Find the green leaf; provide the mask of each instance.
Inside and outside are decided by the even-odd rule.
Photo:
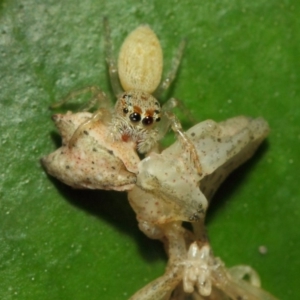
[[[125,194],[99,191],[76,191],[47,176],[38,160],[56,148],[58,139],[48,107],[70,91],[90,85],[99,85],[105,92],[110,93],[104,55],[102,17],[108,15],[116,50],[126,35],[141,23],[149,23],[159,37],[163,46],[166,70],[171,64],[172,57],[182,37],[187,37],[188,44],[177,79],[168,95],[181,99],[199,121],[210,118],[219,121],[237,115],[262,116],[270,122],[271,134],[255,157],[231,176],[216,196],[207,219],[209,233],[215,254],[223,259],[227,265],[248,264],[255,268],[261,276],[263,287],[281,299],[299,299],[300,291],[298,274],[300,267],[299,247],[300,209],[299,183],[296,178],[300,168],[299,153],[300,131],[299,127],[300,109],[300,8],[297,0],[273,1],[141,1],[98,1],[94,0],[76,1],[3,0],[0,5],[0,87],[1,152],[0,201],[0,294],[3,300],[18,299],[126,299],[149,281],[164,273],[166,258],[162,245],[145,237],[137,228],[134,214],[128,204]],[[260,254],[259,246],[267,247],[267,254]]]

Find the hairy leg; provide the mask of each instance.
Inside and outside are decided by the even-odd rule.
[[[113,54],[113,44],[111,38],[111,33],[108,20],[109,19],[105,18],[103,20],[105,36],[105,44],[106,60],[108,67],[109,74],[110,78],[111,86],[113,90],[115,96],[118,97],[123,91],[119,79],[117,64],[116,60]]]
[[[72,92],[70,93],[61,100],[51,105],[50,108],[53,109],[57,108],[65,104],[75,98],[84,94],[91,93],[91,97],[89,101],[82,106],[79,110],[80,111],[87,111],[94,107],[100,108],[104,108],[109,109],[113,106],[111,101],[110,100],[102,90],[95,86],[90,86]]]
[[[174,80],[176,76],[181,61],[185,46],[186,46],[186,41],[184,38],[179,45],[176,55],[174,56],[171,68],[166,77],[161,83],[154,93],[154,96],[158,98],[159,98],[164,91],[168,89],[171,84]]]
[[[166,112],[166,116],[170,121],[170,126],[177,136],[178,140],[182,143],[184,149],[189,152],[191,159],[191,161],[200,176],[202,175],[202,169],[200,161],[195,146],[189,138],[184,132],[183,130],[180,122],[174,114],[170,112]]]

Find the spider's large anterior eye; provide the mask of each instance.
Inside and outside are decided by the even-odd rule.
[[[130,115],[129,117],[132,122],[139,122],[141,119],[141,115],[138,113],[135,112],[131,114]]]
[[[159,122],[161,120],[160,115],[160,111],[158,110],[156,110],[154,111],[157,116],[155,120],[157,122]]]
[[[142,121],[143,124],[146,125],[151,125],[153,122],[153,117],[151,116],[146,116]]]

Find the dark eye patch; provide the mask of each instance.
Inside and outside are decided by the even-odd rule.
[[[153,117],[151,116],[146,116],[142,121],[143,124],[146,125],[151,125],[153,122]]]
[[[133,112],[135,113],[130,114],[129,119],[133,122],[139,122],[141,119],[141,115],[139,113]]]

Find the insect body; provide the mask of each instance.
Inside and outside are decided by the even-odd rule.
[[[109,139],[110,128],[101,121],[92,119],[92,114],[87,112],[74,113],[69,112],[64,115],[57,114],[52,117],[62,136],[62,146],[54,152],[42,158],[42,162],[47,172],[61,181],[74,188],[81,188],[125,191],[132,188],[136,181],[137,166],[140,160],[135,151],[132,150],[134,146],[132,142],[123,143]],[[82,131],[77,134],[76,143],[73,147],[69,147],[70,141],[80,127]],[[84,122],[84,128],[81,127]]]

